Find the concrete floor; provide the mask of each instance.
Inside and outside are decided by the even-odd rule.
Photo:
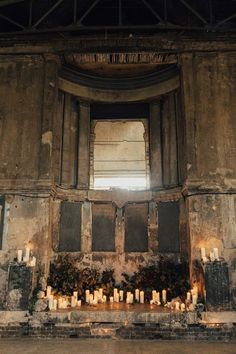
[[[0,339],[0,354],[76,354],[125,354],[129,353],[142,354],[222,354],[224,353],[231,354],[236,354],[236,343],[202,342],[156,341],[114,340],[92,340],[68,339],[63,340],[55,339],[46,339],[42,340],[30,339]]]

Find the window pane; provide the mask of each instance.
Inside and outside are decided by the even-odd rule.
[[[117,188],[140,189],[145,189],[148,187],[146,147],[144,137],[144,126],[142,121],[97,121],[94,132],[95,137],[94,142],[93,167],[93,188],[100,189],[105,189],[113,187]]]

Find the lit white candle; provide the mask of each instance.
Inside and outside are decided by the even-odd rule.
[[[131,293],[129,297],[129,303],[132,304],[133,304],[134,300],[134,294]]]
[[[85,302],[88,303],[89,303],[90,297],[90,290],[85,290]]]
[[[48,307],[50,311],[53,309],[54,300],[53,295],[49,295],[48,298]]]
[[[166,298],[167,293],[165,289],[163,289],[162,292],[162,301],[165,305],[166,301],[167,297]]]
[[[71,296],[71,307],[74,307],[72,308],[76,307],[77,299],[73,296]]]
[[[54,299],[53,302],[53,310],[57,310],[57,303],[58,303],[57,299]]]
[[[99,291],[95,290],[94,293],[94,299],[98,304],[99,295]]]
[[[215,259],[215,255],[213,251],[210,251],[210,260],[213,262]]]
[[[175,303],[175,307],[176,311],[179,311],[180,309],[180,304],[177,300]]]
[[[117,292],[118,294],[118,289],[116,288],[114,288],[113,293],[113,298],[115,299]]]
[[[47,286],[46,291],[46,293],[47,299],[51,294],[52,287],[51,286]]]
[[[99,300],[102,300],[103,298],[103,288],[99,288]]]
[[[73,291],[73,295],[75,299],[76,303],[78,300],[78,291]]]
[[[36,257],[33,256],[31,261],[30,262],[30,266],[32,267],[36,266]]]
[[[114,300],[115,302],[119,303],[119,293],[117,293],[119,292],[115,293]]]
[[[183,303],[181,303],[180,308],[183,313],[185,310],[185,304]]]
[[[140,303],[143,304],[144,304],[144,291],[140,291]]]
[[[206,249],[205,248],[201,248],[201,259],[205,259],[206,257]]]
[[[219,260],[219,255],[218,248],[213,248],[213,251],[215,260]]]
[[[158,291],[156,294],[156,302],[159,303],[160,303],[160,294]]]
[[[140,293],[139,289],[135,289],[135,301],[139,302],[140,294]]]
[[[152,299],[154,303],[156,299],[156,290],[152,290]]]
[[[18,263],[22,262],[22,258],[23,252],[22,250],[17,250],[17,261]]]
[[[105,303],[106,303],[107,299],[107,296],[105,295],[103,295],[102,302]]]
[[[130,292],[127,292],[126,297],[126,303],[129,304],[130,302]]]
[[[119,292],[120,301],[122,302],[124,299],[124,292],[125,291],[121,290]]]
[[[187,301],[191,301],[191,292],[187,292]]]
[[[93,298],[94,300],[93,294],[89,294],[89,302],[87,303],[92,304],[93,302]]]
[[[58,308],[61,309],[62,307],[63,300],[60,296],[58,299]]]
[[[197,294],[193,294],[192,297],[192,302],[194,306],[197,304]]]
[[[77,307],[81,307],[81,300],[78,300],[77,303]]]
[[[25,262],[28,262],[29,261],[30,253],[30,249],[31,248],[27,247],[25,249]]]
[[[110,303],[113,303],[114,301],[114,297],[112,296],[111,295],[109,301],[110,299]]]

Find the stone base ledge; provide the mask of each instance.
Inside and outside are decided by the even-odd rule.
[[[13,325],[29,323],[33,326],[38,326],[45,323],[62,324],[68,324],[68,326],[78,324],[104,323],[135,324],[144,324],[153,323],[162,325],[174,323],[181,323],[187,325],[200,324],[204,325],[211,324],[236,324],[236,311],[210,312],[202,312],[199,319],[196,312],[187,312],[183,313],[169,312],[151,312],[123,311],[110,311],[88,310],[90,311],[83,310],[65,311],[40,312],[35,312],[31,315],[28,311],[0,311],[0,325]]]

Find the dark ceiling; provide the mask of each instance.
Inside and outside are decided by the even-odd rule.
[[[28,34],[57,33],[67,33],[71,34],[90,33],[98,33],[102,31],[119,32],[132,30],[140,33],[151,32],[151,33],[169,30],[187,30],[211,32],[215,32],[236,31],[236,0],[0,0],[0,35],[3,37],[13,34],[24,35]]]

